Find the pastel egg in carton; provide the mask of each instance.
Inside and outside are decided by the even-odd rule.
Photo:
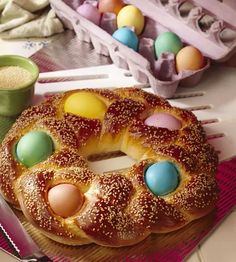
[[[75,31],[79,39],[86,42],[91,42],[97,53],[111,57],[113,63],[122,68],[128,69],[138,82],[149,84],[157,94],[166,98],[172,97],[179,85],[186,86],[192,86],[199,82],[204,72],[209,68],[211,60],[222,61],[227,59],[234,53],[236,44],[234,37],[236,26],[236,6],[235,1],[231,0],[220,1],[216,0],[193,0],[189,1],[181,0],[149,0],[143,1],[135,0],[123,1],[128,5],[132,5],[140,9],[145,18],[145,25],[142,33],[138,36],[139,42],[139,49],[136,51],[112,37],[117,28],[117,18],[116,14],[108,13],[103,13],[98,25],[88,20],[78,12],[78,8],[85,3],[87,3],[97,6],[97,1],[71,0],[50,0],[52,7],[60,19],[64,22],[65,26]],[[185,46],[190,45],[197,48],[204,56],[204,63],[201,68],[194,70],[190,70],[176,71],[176,56],[172,53],[163,53],[157,58],[155,51],[155,39],[164,32],[174,32],[181,39]]]

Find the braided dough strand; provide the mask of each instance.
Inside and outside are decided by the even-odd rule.
[[[164,233],[176,230],[184,226],[190,222],[209,213],[215,206],[217,199],[217,186],[215,175],[218,160],[216,152],[207,142],[205,133],[196,117],[189,111],[173,107],[164,99],[135,88],[121,88],[112,90],[99,89],[87,89],[71,91],[51,97],[42,103],[32,107],[23,112],[7,135],[0,147],[0,190],[5,199],[22,210],[28,220],[47,236],[61,243],[72,245],[79,245],[91,243],[96,243],[100,245],[117,247],[136,244],[152,233]],[[52,138],[54,145],[54,151],[47,159],[36,164],[31,167],[26,167],[17,158],[15,149],[19,141],[23,136],[32,131],[43,131]],[[180,177],[178,186],[174,191],[162,196],[158,196],[151,192],[145,181],[144,175],[149,165],[167,160],[177,166]],[[50,189],[61,184],[71,184],[80,190],[82,202],[78,210],[72,215],[68,217],[63,217],[55,213],[50,205],[48,194]],[[71,95],[80,92],[92,94],[101,100],[107,108],[103,119],[92,119],[65,112],[64,107],[65,102]],[[87,160],[90,155],[95,154],[117,151],[118,149],[137,161],[135,165],[122,172],[113,172],[98,174],[90,169]],[[175,116],[181,123],[181,129],[171,131],[166,128],[160,128],[146,125],[144,121],[148,116],[161,111]]]

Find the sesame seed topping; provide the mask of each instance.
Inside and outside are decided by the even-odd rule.
[[[93,242],[107,246],[118,246],[134,244],[142,240],[152,232],[169,232],[180,228],[195,219],[208,213],[216,205],[218,191],[215,176],[218,160],[217,155],[212,146],[208,144],[205,133],[200,123],[192,112],[174,107],[162,98],[135,88],[120,88],[111,90],[101,89],[83,89],[66,92],[49,98],[44,102],[30,108],[23,112],[11,129],[0,146],[0,191],[7,200],[15,205],[19,205],[25,214],[36,226],[49,235],[54,235],[59,242],[80,244]],[[29,168],[22,165],[15,156],[15,147],[21,137],[34,129],[46,132],[52,139],[54,143],[54,152],[45,160]],[[164,196],[156,196],[150,192],[145,183],[144,176],[146,168],[150,165],[163,160],[171,162],[177,166],[180,177],[180,183],[174,191]],[[61,217],[55,214],[50,206],[48,199],[48,190],[61,183],[73,184],[83,195],[83,204],[72,217]],[[91,92],[104,102],[107,108],[103,121],[96,119],[89,119],[64,112],[64,104],[68,96],[75,92]],[[119,150],[138,161],[131,167],[123,172],[113,172],[101,174],[95,173],[89,168],[87,158],[91,155]],[[165,112],[176,117],[181,123],[181,128],[173,131],[163,128],[145,125],[145,119],[153,114],[159,112]]]
[[[127,99],[121,99],[123,100],[118,100],[112,103],[107,110],[104,121],[105,132],[109,132],[112,134],[118,134],[123,128],[128,126],[132,120],[133,121],[136,118],[140,116],[140,114],[144,111],[145,107],[144,105],[139,102],[133,100]]]

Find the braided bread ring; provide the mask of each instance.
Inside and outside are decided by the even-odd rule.
[[[32,107],[23,112],[5,138],[0,148],[0,189],[5,199],[22,210],[27,219],[47,236],[61,243],[73,245],[80,245],[94,242],[100,245],[116,247],[135,244],[147,237],[151,233],[163,233],[177,230],[192,221],[207,214],[214,208],[217,198],[217,187],[215,177],[215,173],[218,161],[216,153],[211,146],[207,143],[205,134],[199,122],[191,112],[173,107],[166,101],[159,97],[135,88],[121,88],[111,90],[99,89],[88,89],[71,91],[51,97],[42,103]],[[52,155],[46,160],[28,168],[18,161],[14,152],[15,145],[23,135],[32,130],[42,130],[52,137],[55,149]],[[164,196],[155,196],[145,184],[144,177],[145,170],[148,165],[166,160],[171,161],[179,168],[180,180],[178,187],[172,192]],[[74,215],[64,218],[54,213],[48,201],[48,192],[50,188],[63,183],[68,183],[76,186],[83,196],[83,202],[80,208]],[[93,94],[106,104],[107,110],[103,120],[80,117],[69,113],[65,113],[63,107],[67,98],[77,92],[85,92]],[[97,174],[90,169],[87,162],[87,157],[92,154],[115,151],[120,150],[138,161],[132,167],[123,173],[113,172],[106,174]],[[144,120],[154,112],[167,112],[173,115],[181,121],[182,127],[178,130],[171,131],[165,128],[158,128],[144,124]]]

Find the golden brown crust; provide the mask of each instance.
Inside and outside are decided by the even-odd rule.
[[[51,97],[46,101],[23,112],[10,131],[0,147],[0,190],[4,197],[13,204],[20,207],[28,219],[32,223],[48,236],[57,241],[66,244],[80,245],[94,242],[101,245],[110,246],[132,245],[142,240],[152,232],[161,233],[169,232],[183,227],[191,221],[204,215],[214,208],[217,198],[217,187],[214,175],[217,167],[218,159],[215,151],[207,142],[205,134],[199,122],[191,112],[173,107],[164,99],[135,88],[122,88],[111,91],[103,89],[97,90],[90,89],[73,91]],[[14,155],[15,145],[23,135],[33,130],[43,130],[52,137],[55,147],[54,153],[46,160],[28,169],[18,162]],[[167,160],[175,163],[180,171],[180,183],[175,191],[163,197],[152,194],[147,187],[144,181],[145,170],[148,165],[163,160]],[[84,196],[83,206],[73,217],[63,218],[55,214],[50,207],[47,196],[48,191],[51,187],[63,183],[70,183],[78,187]],[[65,100],[70,94],[81,91],[91,92],[98,96],[107,106],[107,111],[102,122],[97,119],[88,119],[63,112],[63,107]],[[87,163],[87,157],[92,154],[115,151],[120,150],[138,161],[128,170],[122,173],[97,174],[90,170]],[[181,121],[182,126],[179,130],[171,131],[167,129],[148,126],[144,124],[144,119],[156,112],[166,112],[171,114]]]

